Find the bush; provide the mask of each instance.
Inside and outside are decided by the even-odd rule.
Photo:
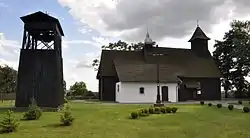
[[[242,101],[240,100],[239,99],[238,104],[242,104]]]
[[[222,106],[222,104],[217,104],[217,108],[221,108]]]
[[[66,105],[63,111],[63,114],[61,116],[61,120],[59,121],[63,124],[61,125],[68,126],[72,125],[74,119],[70,110],[69,106],[67,105]]]
[[[150,114],[154,114],[154,108],[149,108],[149,112]]]
[[[243,111],[244,113],[248,113],[249,111],[249,107],[243,107]]]
[[[229,110],[233,110],[234,106],[232,105],[228,105],[228,108]]]
[[[250,106],[250,102],[249,100],[249,104]]]
[[[144,109],[140,109],[138,113],[139,116],[143,117],[148,116],[148,114],[144,112]]]
[[[168,107],[164,108],[166,109],[166,113],[171,113],[172,112],[172,108]]]
[[[154,109],[155,114],[160,114],[161,111],[159,107],[155,107],[155,111]]]
[[[138,118],[138,113],[136,112],[132,112],[131,114],[131,118],[134,119]]]
[[[208,103],[208,106],[211,107],[212,105],[212,103]]]
[[[23,114],[25,115],[23,116],[25,120],[37,120],[41,117],[42,113],[42,109],[41,111],[40,107],[37,106],[35,101],[33,98],[31,101],[31,105],[30,103],[29,108],[27,112]]]
[[[4,118],[0,123],[1,132],[4,133],[8,133],[17,131],[17,129],[19,125],[18,121],[17,121],[13,115],[13,111],[9,110],[8,109],[6,117],[4,117]]]
[[[166,113],[166,109],[163,107],[160,108],[161,112],[161,113],[165,114]]]
[[[203,105],[204,105],[204,101],[200,101],[200,104]]]
[[[143,109],[145,114],[149,114],[149,111],[147,109]]]
[[[177,107],[172,107],[172,113],[176,113],[178,109]]]

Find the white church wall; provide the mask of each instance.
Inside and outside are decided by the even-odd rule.
[[[116,85],[116,102],[123,103],[154,103],[156,102],[157,94],[157,84],[155,83],[150,83],[132,82],[118,82]],[[168,98],[170,102],[177,102],[178,100],[177,88],[177,84],[175,83],[168,83],[164,84],[160,84],[160,95],[163,95],[162,94],[161,89],[162,86],[167,86],[168,88]],[[140,93],[140,88],[144,88],[144,93]],[[162,96],[161,97],[161,101],[162,100]]]

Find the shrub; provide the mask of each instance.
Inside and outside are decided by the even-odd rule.
[[[203,105],[204,105],[204,101],[200,101],[200,104]]]
[[[221,108],[222,106],[222,104],[217,104],[217,108]]]
[[[212,103],[208,103],[208,106],[211,107],[212,105]]]
[[[160,114],[161,111],[159,107],[155,107],[155,111],[154,109],[155,113],[156,114]]]
[[[249,100],[249,104],[250,106],[250,102]]]
[[[169,107],[164,108],[166,109],[166,113],[171,113],[172,111],[173,110]]]
[[[149,112],[150,114],[154,114],[154,109],[153,108],[149,108]]]
[[[138,113],[138,115],[142,117],[147,116],[148,116],[148,114],[144,112],[144,109],[140,109]]]
[[[138,113],[136,112],[132,112],[131,114],[131,118],[134,119],[138,118]]]
[[[240,100],[239,99],[238,104],[242,104],[242,101]]]
[[[233,110],[234,106],[232,105],[228,105],[228,108],[229,110]]]
[[[172,113],[176,113],[178,109],[177,107],[172,107],[171,110],[172,108]]]
[[[166,113],[166,109],[163,107],[160,108],[162,114],[163,112],[165,114]]]
[[[249,111],[249,107],[243,107],[243,111],[244,113],[248,113]]]
[[[1,132],[4,133],[8,133],[17,131],[17,129],[19,125],[18,121],[17,121],[13,115],[13,111],[9,110],[8,110],[6,114],[6,118],[5,116],[4,118],[0,123]]]
[[[63,124],[61,125],[68,126],[72,125],[74,119],[70,110],[69,106],[67,105],[66,105],[63,111],[63,114],[61,116],[61,120],[59,121]]]
[[[143,109],[145,114],[149,114],[149,111],[147,109]]]
[[[41,117],[42,113],[42,109],[41,111],[40,107],[37,106],[35,101],[34,98],[31,100],[31,105],[30,103],[28,111],[24,113],[24,116],[23,116],[25,120],[37,120]]]

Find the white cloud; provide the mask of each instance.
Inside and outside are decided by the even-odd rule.
[[[91,41],[89,40],[63,40],[63,43],[62,44],[64,48],[68,48],[71,44],[88,44],[98,47],[96,48],[101,48],[102,45],[106,45],[110,42],[112,42],[108,39],[103,37],[92,36],[92,40]]]
[[[176,38],[182,38],[190,34],[198,19],[206,32],[211,33],[214,25],[219,23],[224,20],[230,20],[234,17],[243,17],[249,13],[250,2],[247,0],[201,0],[197,1],[191,0],[180,1],[174,0],[155,0],[150,2],[143,0],[96,0],[92,1],[86,0],[58,0],[61,5],[69,8],[69,13],[76,19],[84,24],[86,24],[93,29],[99,31],[102,36],[120,36],[124,39],[132,41],[138,41],[143,40],[146,28],[150,28],[151,35],[155,40],[159,41],[167,37]]]
[[[5,8],[9,6],[5,4],[6,3],[0,2],[0,7],[4,7]]]
[[[19,48],[21,45],[18,41],[14,40],[10,40],[6,39],[3,33],[0,33],[0,56],[15,56],[17,51],[19,51]]]
[[[101,46],[109,44],[111,41],[109,39],[99,36],[98,37],[94,36],[93,35],[92,40],[98,43],[98,45],[102,45]]]

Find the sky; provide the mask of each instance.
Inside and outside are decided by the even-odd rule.
[[[23,30],[23,23],[20,19],[20,17],[39,11],[45,12],[54,17],[58,18],[62,26],[65,35],[62,42],[63,48],[63,58],[64,78],[67,84],[67,88],[77,81],[84,81],[88,89],[94,91],[98,92],[98,82],[96,79],[96,72],[91,66],[93,59],[100,58],[101,50],[101,46],[113,42],[120,40],[128,42],[139,42],[144,40],[147,30],[154,41],[161,47],[190,48],[190,43],[187,42],[197,26],[197,19],[199,25],[211,40],[209,42],[209,49],[211,53],[214,49],[213,46],[215,40],[221,40],[226,32],[230,29],[230,22],[233,20],[250,20],[250,0],[0,0],[0,64],[6,64],[16,69],[18,68],[19,57],[22,40]]]

